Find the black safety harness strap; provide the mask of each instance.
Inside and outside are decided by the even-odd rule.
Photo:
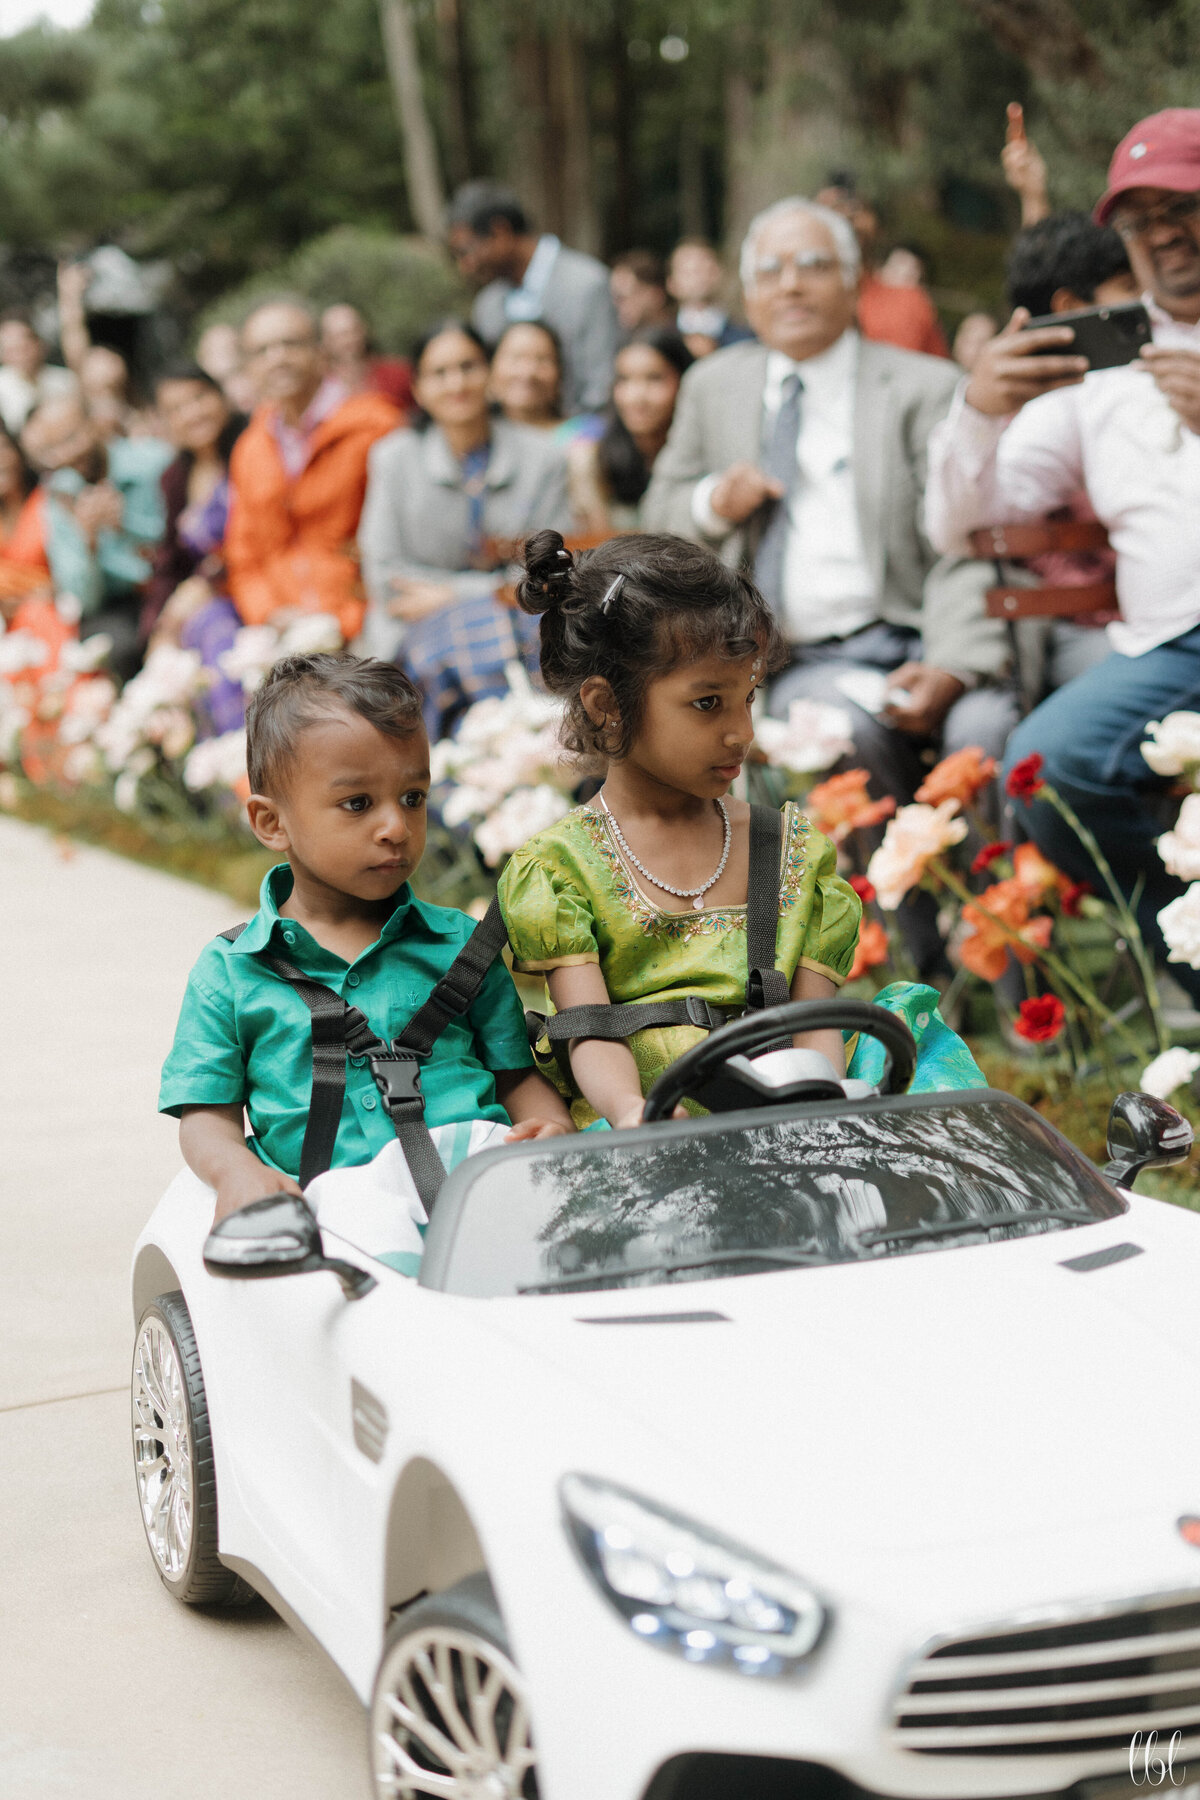
[[[791,997],[787,978],[775,966],[779,901],[782,821],[780,812],[765,805],[751,805],[746,933],[748,974],[745,1007],[715,1005],[696,995],[679,999],[578,1006],[561,1010],[545,1020],[544,1032],[556,1052],[569,1042],[589,1039],[624,1040],[639,1031],[656,1027],[688,1025],[711,1031],[748,1011],[783,1003]]]
[[[273,951],[259,951],[259,958],[294,988],[310,1012],[312,1028],[312,1095],[301,1155],[299,1178],[301,1188],[331,1167],[344,1100],[346,1055],[365,1056],[423,1204],[429,1212],[447,1173],[425,1121],[419,1069],[447,1024],[467,1013],[507,936],[498,901],[493,900],[484,918],[405,1029],[389,1045],[376,1035],[362,1011]],[[234,943],[246,926],[240,925],[219,934]]]

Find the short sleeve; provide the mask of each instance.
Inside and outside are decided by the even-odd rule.
[[[244,1103],[247,1096],[247,1074],[244,1054],[237,1034],[234,1005],[221,952],[208,948],[190,973],[172,1047],[163,1067],[158,1110],[179,1117],[185,1107]]]
[[[519,851],[511,857],[500,878],[498,892],[517,971],[525,973],[543,972],[554,968],[599,962],[594,919],[588,898],[578,886],[542,852]]]
[[[511,976],[503,961],[499,957],[489,970],[478,995],[470,1008],[469,1018],[480,1060],[492,1073],[534,1066],[522,1004]]]
[[[861,919],[861,903],[848,882],[836,873],[837,853],[833,843],[814,831],[809,840],[811,862],[816,863],[812,905],[797,965],[823,974],[840,986],[846,979],[853,964]]]

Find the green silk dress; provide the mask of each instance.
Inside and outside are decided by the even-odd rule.
[[[499,895],[517,972],[541,975],[559,967],[598,962],[613,1003],[699,995],[714,1005],[739,1006],[744,1003],[747,974],[746,905],[677,912],[663,910],[647,898],[621,854],[604,812],[583,805],[532,839],[510,858],[499,881]],[[853,964],[862,905],[847,882],[837,874],[835,848],[791,801],[784,810],[775,962],[790,983],[798,967],[814,970],[840,986]],[[695,1026],[673,1026],[639,1031],[628,1040],[646,1093],[663,1070],[707,1034]],[[546,1039],[534,1047],[539,1067],[562,1087],[556,1061]],[[597,1115],[575,1090],[569,1094],[577,1127],[594,1122]]]

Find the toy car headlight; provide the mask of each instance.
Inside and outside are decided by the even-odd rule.
[[[812,1653],[826,1624],[826,1609],[805,1582],[721,1536],[610,1483],[576,1473],[563,1478],[559,1489],[567,1526],[588,1571],[603,1594],[639,1636],[696,1662],[723,1663],[750,1674],[782,1674],[792,1669]]]

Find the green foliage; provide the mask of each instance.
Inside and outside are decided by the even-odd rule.
[[[366,318],[378,349],[388,352],[406,352],[428,324],[444,314],[461,311],[470,303],[447,259],[423,241],[344,225],[313,240],[269,273],[256,276],[224,295],[205,315],[202,324],[227,321],[238,324],[255,302],[281,292],[299,293],[320,308],[342,300],[356,306]]]
[[[998,170],[1006,101],[1019,99],[1050,166],[1055,204],[1088,206],[1098,193],[1113,144],[1140,115],[1162,106],[1194,103],[1199,0],[791,0],[407,0],[418,34],[424,88],[447,180],[488,173],[513,181],[545,222],[579,243],[594,240],[610,251],[640,241],[665,250],[682,228],[735,233],[762,190],[775,194],[822,179],[831,166],[849,166],[884,206],[890,228],[930,245],[948,310],[998,301],[996,249],[1018,213]],[[411,229],[401,147],[383,52],[377,0],[99,0],[91,27],[69,34],[38,26],[0,42],[0,241],[11,249],[80,250],[110,238],[137,255],[171,257],[188,303],[201,307],[343,226],[377,236]],[[421,286],[409,311],[366,298],[376,277],[365,277],[364,300],[387,341],[400,341],[426,306]],[[659,46],[669,35],[687,40],[686,60],[664,60]]]

